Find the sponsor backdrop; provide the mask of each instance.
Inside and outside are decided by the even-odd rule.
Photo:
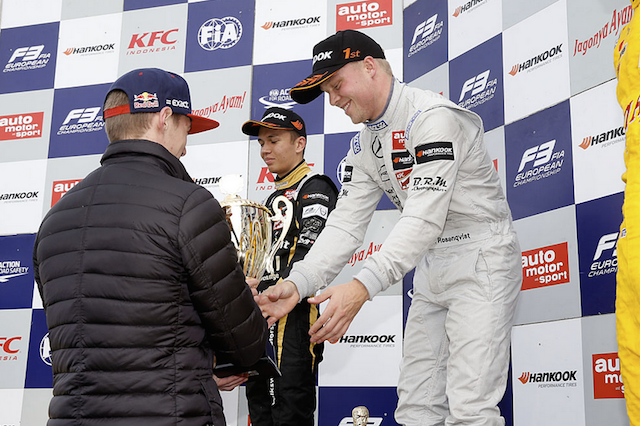
[[[218,130],[190,136],[184,163],[195,181],[220,198],[219,179],[229,173],[243,176],[242,196],[261,201],[274,188],[273,178],[261,160],[257,143],[240,132],[243,121],[259,118],[268,106],[292,107],[306,119],[309,135],[307,161],[340,184],[348,142],[359,129],[324,97],[307,105],[297,105],[288,94],[291,87],[311,71],[313,44],[340,29],[360,29],[381,42],[397,78],[417,87],[432,90],[479,114],[484,119],[487,145],[511,206],[522,246],[523,282],[514,331],[509,386],[501,407],[509,425],[628,425],[615,338],[615,299],[616,247],[621,217],[624,134],[622,115],[616,101],[612,51],[623,25],[631,19],[629,0],[543,0],[525,3],[515,0],[296,0],[117,0],[108,2],[65,0],[5,0],[0,2],[0,369],[0,425],[43,425],[52,384],[47,328],[41,301],[33,280],[32,246],[41,218],[65,193],[97,166],[108,141],[103,130],[102,103],[106,88],[121,74],[137,67],[157,66],[183,75],[191,86],[194,113],[220,121]],[[406,278],[366,305],[342,340],[326,347],[326,360],[320,365],[318,423],[323,426],[351,425],[351,408],[366,404],[371,412],[369,425],[393,425],[403,326],[412,295],[410,279]],[[336,281],[347,281],[367,257],[378,250],[399,216],[386,198],[381,201],[364,242]],[[243,387],[224,395],[230,425],[249,424]]]

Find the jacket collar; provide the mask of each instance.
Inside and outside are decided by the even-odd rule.
[[[403,86],[395,77],[392,82],[390,91],[385,108],[381,116],[373,120],[368,121],[364,123],[368,129],[374,132],[380,131],[385,129],[392,123],[399,101]]]
[[[113,142],[108,145],[100,161],[102,165],[112,164],[121,162],[138,161],[156,165],[166,173],[172,176],[185,181],[193,182],[181,161],[160,144],[148,140],[138,139],[133,139],[129,140],[122,140]]]

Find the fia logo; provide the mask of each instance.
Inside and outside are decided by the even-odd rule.
[[[213,51],[219,49],[228,49],[236,45],[242,37],[243,29],[241,22],[236,17],[225,17],[223,18],[213,18],[203,23],[198,32],[198,42],[202,48],[209,51]]]

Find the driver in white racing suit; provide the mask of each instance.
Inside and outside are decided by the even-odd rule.
[[[362,242],[367,227],[383,192],[402,211],[400,218],[379,251],[369,257],[351,282],[330,287],[308,301],[312,303],[330,302],[310,331],[312,341],[339,340],[364,302],[398,281],[415,266],[413,298],[405,328],[403,358],[398,389],[399,400],[395,418],[401,425],[505,425],[497,406],[504,393],[507,380],[511,327],[522,278],[521,251],[512,224],[511,214],[494,167],[483,142],[483,126],[480,117],[431,92],[412,88],[394,79],[381,47],[361,32],[346,29],[315,45],[313,73],[289,91],[294,101],[308,103],[324,91],[329,95],[331,104],[342,108],[354,123],[365,122],[365,127],[352,139],[343,175],[343,184],[338,203],[319,238],[303,261],[297,263],[286,280],[256,298],[271,324],[302,299],[329,285]]]

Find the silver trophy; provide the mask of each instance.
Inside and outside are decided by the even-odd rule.
[[[356,406],[352,411],[352,418],[354,426],[366,426],[368,422],[369,414],[368,409],[364,406]]]
[[[275,214],[271,215],[269,209],[263,204],[242,198],[229,192],[225,199],[220,203],[226,213],[228,223],[231,229],[231,238],[237,250],[239,262],[242,267],[245,276],[259,279],[263,276],[264,272],[273,273],[273,257],[282,244],[290,227],[293,216],[293,204],[284,196],[277,196],[272,203],[272,208]],[[282,224],[282,231],[277,241],[272,245],[272,238],[273,226],[279,222]],[[220,182],[221,191],[225,192],[234,190],[228,182],[224,181],[226,175]],[[281,213],[284,205],[285,213]]]

